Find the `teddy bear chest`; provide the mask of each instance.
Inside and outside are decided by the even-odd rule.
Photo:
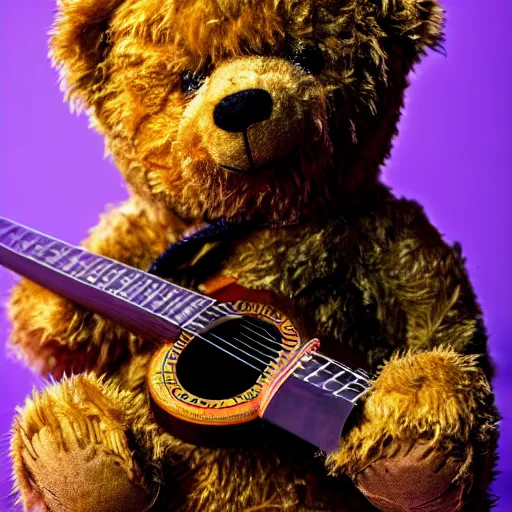
[[[404,331],[404,316],[396,307],[388,311],[389,302],[383,297],[378,275],[364,262],[354,256],[358,247],[357,237],[347,236],[343,233],[312,230],[305,229],[295,233],[264,232],[236,245],[217,272],[199,286],[199,290],[207,294],[212,292],[219,301],[252,300],[272,305],[290,318],[304,340],[320,338],[322,352],[348,365],[368,369],[368,356],[373,350],[383,354],[390,348],[389,339],[395,344],[402,344]]]

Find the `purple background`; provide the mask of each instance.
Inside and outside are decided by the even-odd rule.
[[[510,342],[512,323],[509,307],[512,285],[510,261],[512,217],[510,213],[512,174],[512,134],[511,123],[512,67],[510,33],[512,22],[512,3],[507,0],[495,0],[485,3],[480,0],[444,0],[448,18],[446,47],[447,55],[431,54],[413,77],[399,136],[391,161],[384,170],[383,179],[393,186],[396,194],[418,199],[425,207],[432,220],[450,241],[461,241],[468,261],[468,269],[484,310],[490,337],[490,348],[499,370],[495,385],[498,403],[504,418],[502,424],[500,474],[492,489],[501,496],[499,511],[512,510],[512,477],[511,386],[505,375],[512,370]],[[128,194],[113,164],[103,159],[103,145],[101,137],[88,129],[87,118],[71,116],[56,83],[56,76],[47,59],[47,32],[53,18],[54,0],[19,0],[0,3],[0,214],[76,244],[95,223],[105,204],[122,200]],[[42,380],[6,356],[4,348],[8,329],[4,309],[5,298],[13,280],[12,276],[0,268],[0,504],[0,510],[14,510],[9,494],[8,432],[15,406],[21,404],[34,385],[41,386]]]

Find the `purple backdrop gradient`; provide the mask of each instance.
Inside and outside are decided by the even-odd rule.
[[[494,0],[487,4],[479,0],[444,0],[447,13],[447,57],[432,53],[412,77],[400,133],[390,162],[383,171],[383,180],[392,185],[396,194],[418,199],[447,240],[462,242],[470,274],[483,308],[490,337],[490,348],[499,369],[495,385],[498,404],[503,416],[499,468],[501,472],[492,489],[502,497],[497,510],[512,511],[512,480],[511,383],[505,378],[512,369],[512,358],[509,343],[512,333],[510,309],[512,280],[510,259],[512,218],[511,212],[512,156],[512,47],[510,36],[512,21],[512,3],[508,0]],[[47,58],[47,33],[53,17],[54,0],[20,0],[0,3],[0,214],[76,244],[96,222],[106,203],[117,203],[128,195],[114,164],[103,159],[103,145],[101,137],[89,129],[86,118],[72,116],[64,103]],[[9,328],[5,315],[5,299],[15,277],[0,268],[0,436],[0,510],[17,510],[8,496],[10,485],[10,469],[8,459],[8,434],[15,406],[20,405],[33,386],[42,387],[43,381],[5,355],[5,342]]]

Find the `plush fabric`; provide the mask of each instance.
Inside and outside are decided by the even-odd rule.
[[[465,270],[460,247],[447,245],[417,203],[394,197],[379,181],[379,168],[389,155],[403,103],[408,73],[428,48],[438,48],[442,40],[442,11],[435,0],[59,0],[50,53],[72,107],[87,112],[131,190],[131,199],[104,214],[83,244],[87,249],[147,271],[171,243],[181,240],[206,222],[220,220],[241,225],[236,235],[203,246],[165,277],[225,299],[253,295],[277,304],[292,318],[304,340],[319,336],[324,354],[374,373],[374,386],[348,423],[337,451],[326,459],[288,433],[269,427],[247,444],[225,448],[182,441],[150,398],[147,386],[148,363],[159,346],[24,279],[13,289],[9,307],[12,350],[33,368],[56,381],[31,397],[16,416],[11,441],[16,487],[25,510],[104,512],[150,510],[194,512],[305,511],[425,511],[487,510],[493,500],[486,494],[495,461],[498,416],[490,384],[492,372],[482,315]]]

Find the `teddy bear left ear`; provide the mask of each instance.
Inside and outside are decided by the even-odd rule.
[[[411,64],[417,61],[427,48],[439,49],[444,38],[443,29],[444,25],[443,10],[437,0],[375,0],[381,5],[382,11],[389,20],[392,35],[400,40],[399,44],[406,52]]]
[[[124,0],[58,0],[58,12],[51,32],[50,47],[50,56],[54,67],[59,70],[61,82],[66,94],[66,99],[89,108],[92,104],[95,92],[102,79],[102,63],[105,59],[109,49],[108,34],[109,22],[117,8],[122,4]]]

